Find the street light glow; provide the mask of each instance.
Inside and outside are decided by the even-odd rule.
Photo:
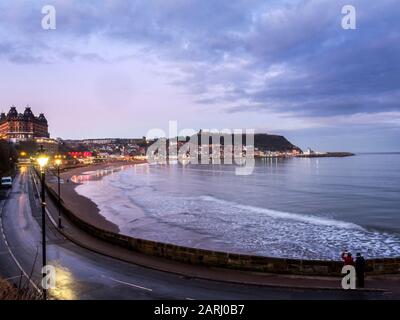
[[[47,165],[48,161],[48,157],[46,156],[39,156],[41,157],[37,158],[37,161],[40,167],[40,168],[44,168]]]
[[[55,163],[58,167],[59,166],[62,164],[62,160],[58,158],[56,160],[55,158]]]

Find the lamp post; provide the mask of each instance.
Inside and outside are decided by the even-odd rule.
[[[41,173],[41,198],[42,220],[42,266],[44,271],[44,267],[47,265],[46,256],[46,245],[45,222],[45,209],[46,205],[45,198],[45,168],[48,162],[48,158],[44,153],[43,147],[41,146],[39,158],[38,156],[37,161],[40,167]],[[47,293],[45,287],[43,287],[43,299],[46,300],[47,298]],[[47,274],[42,274],[43,279],[46,275]]]
[[[57,168],[58,189],[58,228],[60,229],[62,228],[61,217],[61,198],[60,191],[61,193],[60,182],[60,166],[62,162],[62,161],[59,156],[55,156],[57,157],[55,161]]]

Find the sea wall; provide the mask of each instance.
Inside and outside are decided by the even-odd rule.
[[[340,275],[342,266],[341,261],[312,260],[308,260],[277,258],[241,254],[185,247],[172,244],[141,239],[128,236],[101,229],[82,219],[66,207],[63,201],[61,204],[64,214],[74,223],[83,230],[98,238],[122,247],[145,254],[164,258],[190,264],[200,265],[250,271],[274,273],[304,275]],[[371,275],[400,273],[400,258],[386,258],[384,259],[371,259],[367,260],[367,273]],[[51,187],[46,186],[48,193],[53,200],[57,201],[57,195]]]

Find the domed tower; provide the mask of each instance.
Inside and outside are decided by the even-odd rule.
[[[9,111],[7,115],[7,119],[16,119],[18,117],[18,113],[16,107],[14,106],[12,106]]]
[[[44,137],[49,138],[50,136],[48,132],[48,123],[46,118],[43,113],[40,113],[38,117],[36,118],[35,119],[35,123],[34,132],[35,132],[34,136],[37,137]]]
[[[0,117],[0,139],[6,139],[7,137],[8,126],[6,114],[3,112],[1,112]]]
[[[25,110],[23,115],[26,120],[33,120],[35,117],[29,106],[28,105],[25,109]]]
[[[44,115],[43,113],[40,113],[38,117],[38,119],[39,121],[44,123],[47,124],[47,120]]]
[[[0,126],[0,134],[2,138],[7,139],[12,139],[16,137],[19,126],[18,112],[15,106],[11,106],[9,112],[7,113],[5,121],[2,121],[2,123]]]

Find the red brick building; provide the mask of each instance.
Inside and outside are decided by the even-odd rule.
[[[15,142],[34,139],[37,138],[49,138],[48,125],[47,120],[42,112],[37,118],[31,111],[30,107],[26,107],[24,113],[18,113],[17,109],[13,105],[7,114],[3,113],[0,114],[0,139],[4,139]]]

